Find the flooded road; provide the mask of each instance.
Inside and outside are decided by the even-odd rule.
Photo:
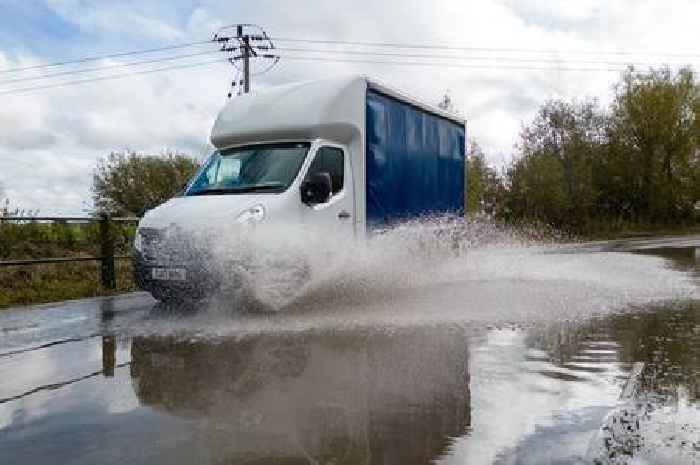
[[[283,312],[262,315],[235,312],[219,301],[201,309],[168,309],[142,293],[110,299],[87,300],[0,312],[0,463],[63,464],[123,463],[304,464],[622,464],[631,463],[700,464],[700,241],[699,237],[590,244],[566,249],[475,249],[458,262],[446,263],[415,279],[387,277],[367,269],[317,286]]]

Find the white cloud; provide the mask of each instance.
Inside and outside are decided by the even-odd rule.
[[[116,150],[130,149],[154,153],[167,149],[182,150],[194,155],[200,155],[208,140],[209,130],[218,109],[224,102],[228,69],[221,65],[197,70],[183,70],[172,76],[158,74],[47,90],[33,93],[3,96],[0,108],[0,181],[5,187],[5,193],[13,202],[25,208],[38,209],[43,213],[78,213],[89,203],[92,172],[98,159]]]
[[[117,40],[154,39],[158,44],[203,39],[222,25],[240,21],[263,24],[272,36],[422,43],[446,43],[477,47],[560,50],[560,60],[602,59],[600,55],[571,55],[568,51],[652,50],[666,52],[665,56],[645,60],[689,61],[687,57],[669,57],[669,52],[695,54],[700,35],[695,23],[700,14],[700,3],[689,0],[674,2],[673,8],[661,0],[644,2],[588,0],[574,3],[549,0],[434,1],[402,0],[342,3],[314,0],[293,3],[273,0],[251,4],[206,1],[187,13],[153,2],[92,3],[75,0],[51,0],[48,5],[58,14],[84,31]],[[207,142],[210,126],[225,98],[232,72],[224,64],[14,95],[0,95],[0,182],[14,202],[29,208],[39,208],[44,212],[78,212],[89,196],[90,175],[97,159],[113,150],[160,151],[167,147],[199,154]],[[288,60],[266,75],[255,78],[257,87],[348,72],[360,72],[376,76],[433,103],[447,90],[468,119],[470,136],[476,137],[495,162],[510,155],[523,121],[533,118],[539,104],[548,98],[599,97],[604,104],[610,97],[617,73],[565,71],[561,69],[583,65],[567,63],[549,66],[547,71],[512,69],[402,67],[364,64],[299,62]],[[13,67],[47,60],[23,55],[18,62],[7,58],[10,54],[0,46],[0,66]],[[491,52],[478,55],[529,58],[541,55],[519,53]],[[608,56],[607,60],[623,60],[625,56]],[[489,61],[474,61],[468,63],[483,65]],[[528,63],[507,62],[509,66]]]
[[[107,2],[101,3],[76,0],[47,0],[47,5],[58,15],[68,22],[76,24],[85,32],[104,34],[124,34],[125,38],[138,37],[175,41],[181,40],[184,34],[181,30],[154,16],[149,16],[147,12],[139,11],[140,4],[129,2]]]
[[[545,27],[553,27],[555,28],[590,21],[595,21],[606,7],[608,2],[604,0],[578,0],[574,5],[570,2],[534,0],[503,0],[502,3],[514,11],[525,23],[536,24]]]

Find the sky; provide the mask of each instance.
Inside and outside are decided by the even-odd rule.
[[[495,166],[510,161],[521,127],[533,118],[542,102],[556,98],[573,99],[598,98],[603,105],[611,99],[621,72],[602,68],[619,68],[626,59],[646,64],[689,64],[700,70],[699,2],[695,0],[580,0],[576,2],[545,0],[400,0],[339,2],[328,0],[190,1],[2,0],[0,19],[0,199],[8,197],[13,205],[47,214],[82,214],[92,209],[90,186],[97,161],[111,152],[129,150],[147,153],[181,151],[202,158],[207,151],[210,128],[220,108],[225,104],[233,69],[225,62],[116,79],[17,93],[2,93],[6,91],[131,71],[122,69],[38,79],[42,75],[78,69],[77,65],[14,72],[10,69],[205,40],[223,25],[250,22],[264,27],[272,37],[285,38],[387,42],[521,50],[517,52],[469,52],[471,56],[529,59],[543,56],[522,50],[548,50],[557,63],[504,62],[509,66],[532,66],[545,69],[507,69],[502,62],[470,61],[470,65],[496,64],[493,68],[462,68],[399,66],[374,63],[305,62],[283,58],[271,72],[254,77],[253,90],[262,90],[272,85],[350,73],[372,75],[423,100],[436,103],[448,91],[456,107],[468,120],[468,137],[477,140]],[[217,59],[214,44],[202,44],[189,49],[87,62],[82,67],[112,66],[122,62],[208,51],[212,54],[137,68],[142,69]],[[448,51],[382,49],[389,53],[454,54]],[[277,46],[316,48],[320,45],[277,42]],[[579,64],[583,61],[612,61],[616,64]],[[596,67],[593,71],[570,71],[568,68]],[[623,51],[645,55],[608,54]]]

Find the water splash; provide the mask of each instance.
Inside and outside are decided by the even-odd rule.
[[[532,240],[489,222],[469,221],[452,216],[424,218],[404,223],[392,228],[374,231],[368,239],[353,239],[347,235],[309,228],[287,226],[283,230],[266,228],[244,230],[243,234],[212,242],[214,246],[207,255],[214,258],[214,268],[221,279],[223,294],[232,302],[241,296],[240,289],[245,287],[244,296],[251,297],[268,310],[277,311],[284,310],[301,298],[321,294],[327,299],[357,299],[393,296],[397,290],[432,284],[436,275],[446,264],[465,258],[470,250],[478,248],[509,247],[522,247],[534,244]],[[244,307],[251,304],[251,299],[237,302]],[[243,264],[232,270],[230,263]]]
[[[199,242],[207,244],[206,256],[210,257],[209,270],[221,284],[220,290],[204,303],[196,304],[197,312],[185,312],[188,321],[174,324],[211,334],[238,332],[282,331],[369,326],[399,326],[449,322],[465,325],[527,324],[557,320],[581,320],[597,315],[644,305],[650,302],[699,298],[698,286],[687,273],[671,269],[663,258],[625,253],[591,253],[560,244],[550,236],[533,238],[532,232],[513,231],[486,221],[465,221],[451,216],[411,222],[375,235],[367,241],[352,241],[348,237],[299,228],[272,229],[250,228],[245,235],[221,235]]]
[[[641,463],[648,464],[695,464],[700,458],[700,406],[688,401],[687,386],[678,386],[678,398],[672,402],[656,394],[645,394],[638,398],[622,399],[619,406],[611,411],[606,417],[600,430],[590,442],[587,457],[592,464],[599,465],[628,465]]]

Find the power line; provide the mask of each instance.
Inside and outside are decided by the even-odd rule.
[[[503,52],[526,53],[549,54],[559,54],[564,53],[590,55],[612,55],[643,56],[665,56],[679,58],[700,58],[700,54],[693,54],[671,53],[652,51],[645,52],[639,51],[619,51],[567,50],[545,49],[509,48],[487,47],[472,47],[447,44],[403,43],[362,41],[329,40],[315,39],[303,39],[283,37],[272,37],[272,40],[280,42],[308,43],[317,44],[362,46],[369,47],[379,47],[409,49],[436,49],[465,51],[488,52]]]
[[[661,56],[680,58],[700,58],[700,54],[689,54],[652,51],[608,51],[537,49],[493,47],[471,47],[446,44],[406,43],[336,40],[306,39],[283,37],[271,38],[263,31],[262,35],[257,36],[251,35],[252,39],[276,40],[282,42],[373,47],[380,47],[404,49],[422,49],[479,52],[496,52],[546,54],[555,55],[565,53],[591,55]],[[36,65],[6,69],[0,69],[0,74],[17,72],[82,63],[110,58],[115,58],[142,54],[153,53],[201,45],[210,44],[210,40],[197,41],[147,49],[100,55]],[[242,25],[252,27],[255,25]]]
[[[471,69],[493,69],[516,70],[552,71],[603,72],[620,72],[625,70],[625,68],[595,68],[585,67],[581,68],[561,67],[557,66],[547,67],[540,67],[515,65],[511,66],[507,65],[484,65],[470,64],[448,63],[421,61],[389,61],[383,60],[361,59],[304,56],[282,55],[282,59],[300,61],[356,63],[407,66],[420,66]]]
[[[37,76],[33,76],[14,78],[4,80],[0,80],[0,84],[5,84],[19,82],[33,81],[63,76],[101,71],[111,69],[150,64],[177,60],[216,53],[219,53],[218,49],[211,51],[206,51],[188,54],[177,55],[155,59],[123,63],[119,63],[103,66],[51,73]]]
[[[258,76],[264,74],[268,72],[278,64],[281,58],[281,56],[277,55],[275,55],[272,62],[264,69],[260,71],[257,71],[251,74],[251,76]]]
[[[194,63],[164,67],[147,70],[98,77],[64,82],[52,84],[14,89],[0,91],[0,95],[10,95],[24,93],[33,91],[60,87],[76,85],[100,81],[116,79],[135,76],[171,70],[190,68],[218,63],[225,63],[227,60],[218,59]]]
[[[263,29],[253,25],[239,25],[243,28],[256,28],[260,33],[251,33],[236,25],[222,28],[212,40],[222,44],[221,49],[178,55],[169,55],[152,59],[48,73],[38,76],[14,77],[0,82],[4,84],[24,82],[144,65],[177,60],[223,51],[232,54],[228,59],[235,67],[238,60],[245,61],[256,57],[273,60],[267,68],[257,73],[251,73],[249,64],[246,72],[243,68],[244,84],[250,85],[250,77],[267,72],[283,58],[290,60],[337,63],[357,63],[396,66],[421,66],[450,68],[524,70],[542,71],[619,72],[629,65],[654,66],[648,63],[602,60],[561,59],[545,56],[537,57],[472,55],[476,52],[539,53],[555,54],[555,50],[539,50],[522,48],[466,47],[452,45],[331,40],[301,39],[279,37],[274,39],[283,42],[351,46],[355,49],[338,49],[290,47],[276,48],[272,40]],[[112,58],[167,51],[207,44],[213,41],[197,41],[155,48],[94,56],[45,64],[0,70],[0,74],[48,68]],[[214,60],[96,77],[0,91],[0,95],[7,95],[57,87],[69,86],[92,82],[212,64],[221,60]],[[598,51],[567,51],[567,53],[633,56],[641,53],[622,51]],[[471,52],[466,54],[443,54],[413,53],[422,50]],[[240,33],[229,37],[219,34],[225,30],[234,26]],[[382,47],[407,51],[400,52],[377,49],[359,49],[355,47]],[[665,54],[674,57],[700,57],[700,55],[680,54]],[[606,65],[602,67],[578,67],[569,65]],[[486,61],[495,63],[482,65],[468,62]],[[343,58],[342,55],[357,56],[362,58]],[[230,41],[237,41],[238,46],[229,46]],[[517,63],[539,65],[543,66],[516,65]],[[308,54],[324,54],[327,56],[309,56]],[[398,60],[385,60],[381,57],[394,58]],[[238,77],[231,85],[238,85]],[[286,53],[278,56],[277,51]]]
[[[470,69],[494,69],[517,70],[548,71],[609,72],[622,72],[624,68],[580,68],[548,67],[489,65],[476,65],[453,63],[446,63],[422,61],[396,61],[361,59],[351,59],[324,57],[315,57],[284,55],[280,57],[288,60],[337,63],[351,63],[376,64],[394,66],[416,66]],[[217,59],[201,62],[157,68],[148,70],[132,72],[64,82],[59,83],[0,91],[0,95],[12,95],[53,88],[77,85],[88,83],[129,77],[171,70],[190,68],[218,63],[223,63],[228,60]]]
[[[284,52],[299,52],[348,55],[392,57],[403,58],[428,58],[467,61],[498,61],[524,63],[554,64],[563,65],[572,64],[613,65],[626,66],[630,65],[645,66],[651,66],[651,63],[612,61],[584,60],[560,60],[552,59],[482,56],[448,55],[422,54],[349,50],[336,50],[285,47],[274,50]],[[131,67],[183,59],[215,53],[219,53],[219,50],[213,50],[165,57],[156,59],[114,64],[105,66],[58,72],[35,76],[23,77],[0,80],[0,84],[31,81],[91,72],[97,72],[110,69]],[[276,57],[275,61],[270,64],[265,70],[251,74],[255,76],[263,74],[271,69],[278,62],[280,57]]]
[[[159,52],[163,51],[190,47],[198,45],[208,44],[211,42],[207,40],[208,41],[201,41],[177,44],[173,45],[155,48],[132,51],[110,54],[96,56],[92,56],[76,59],[36,65],[0,70],[1,74],[13,72],[18,72],[36,69],[82,63],[110,58],[115,58],[142,54]]]
[[[375,51],[315,49],[304,48],[282,47],[275,50],[285,52],[302,52],[350,55],[364,55],[390,57],[413,58],[432,58],[468,61],[496,61],[513,62],[536,63],[560,63],[564,64],[568,63],[581,64],[623,66],[633,65],[642,66],[651,66],[655,63],[630,62],[622,61],[588,60],[577,60],[550,58],[526,58],[494,56],[443,55],[388,52]]]

